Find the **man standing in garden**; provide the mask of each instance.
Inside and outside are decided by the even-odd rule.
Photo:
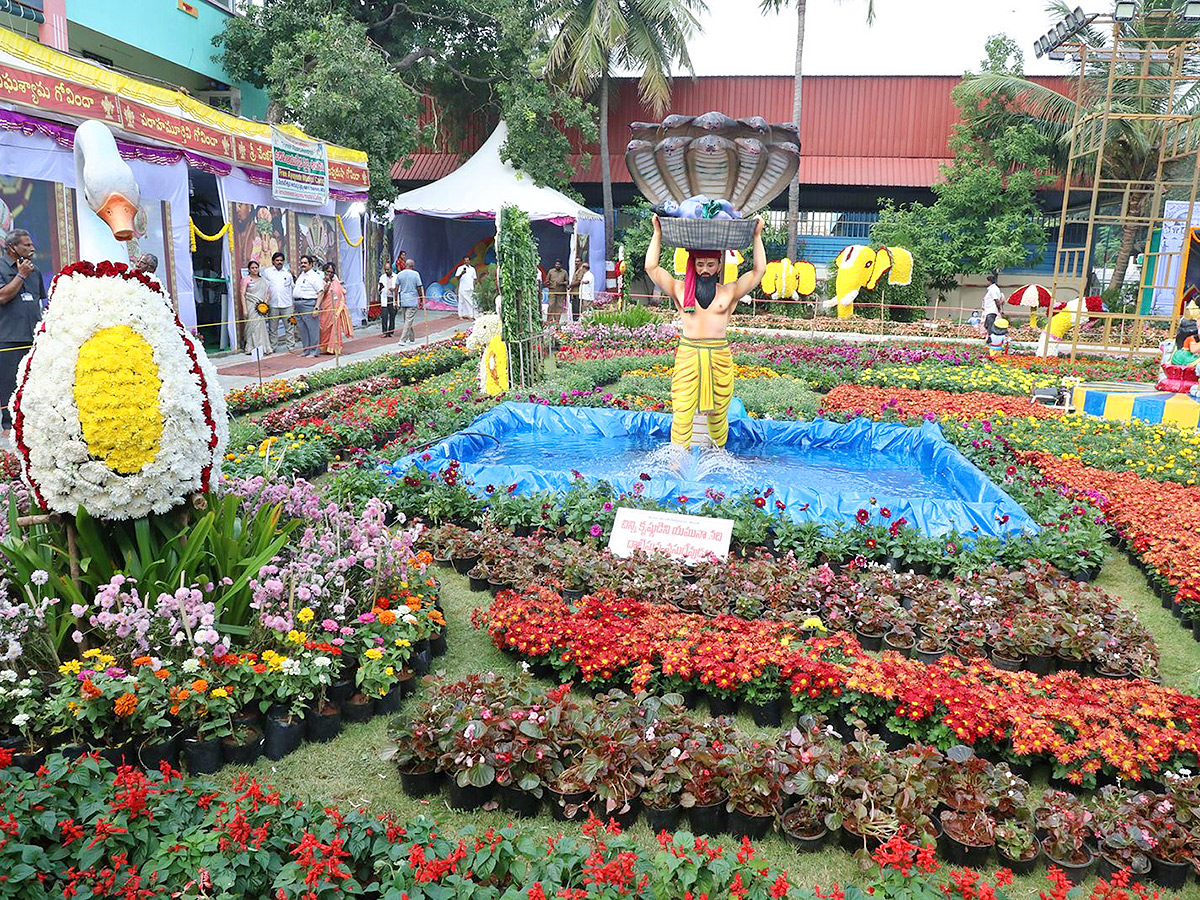
[[[416,269],[414,260],[408,259],[404,270],[400,272],[397,278],[397,287],[401,319],[401,332],[398,343],[415,342],[416,338],[414,329],[416,313],[420,301],[423,297],[423,286],[420,274]]]
[[[270,291],[271,319],[267,322],[273,350],[294,349],[297,342],[297,325],[291,319],[292,315],[294,280],[292,273],[286,268],[284,253],[276,251],[272,256],[271,266],[262,270],[262,277],[267,281]]]
[[[987,276],[988,285],[983,300],[984,330],[984,337],[985,343],[992,333],[994,323],[1000,313],[1000,305],[1003,301],[1003,293],[997,283],[997,275],[993,273]]]
[[[720,283],[724,253],[719,250],[689,249],[685,280],[681,282],[659,266],[662,240],[661,223],[656,215],[653,220],[654,232],[645,257],[645,271],[657,287],[670,297],[682,314],[680,342],[676,352],[671,394],[673,414],[671,433],[672,444],[686,448],[691,446],[693,421],[697,412],[707,415],[709,435],[714,446],[724,447],[728,434],[728,411],[733,393],[733,359],[727,342],[727,329],[737,303],[760,283],[766,269],[766,256],[762,238],[762,219],[757,220],[754,232],[753,269],[731,283]]]
[[[563,268],[561,260],[556,260],[553,267],[548,271],[546,278],[546,284],[549,294],[548,320],[553,321],[557,315],[561,323],[565,325],[569,318],[568,298],[569,278],[567,270]]]

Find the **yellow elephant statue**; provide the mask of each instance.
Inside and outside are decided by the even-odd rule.
[[[744,260],[743,255],[738,250],[725,251],[725,261],[722,282],[727,284],[737,281],[739,267]],[[673,259],[675,275],[681,278],[686,274],[686,268],[688,253],[685,248],[676,248]]]
[[[809,296],[816,290],[816,270],[812,263],[803,261],[793,262],[786,258],[782,260],[768,262],[762,283],[762,291],[772,299],[796,299],[800,296]]]
[[[864,245],[850,245],[842,250],[834,261],[837,271],[835,282],[835,297],[824,302],[825,309],[837,307],[839,319],[853,316],[853,303],[862,289],[874,289],[880,282],[884,274],[888,274],[888,284],[905,285],[911,283],[913,260],[911,252],[901,247],[886,247],[876,250]]]

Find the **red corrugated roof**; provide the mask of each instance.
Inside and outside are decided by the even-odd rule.
[[[950,92],[960,79],[953,76],[809,76],[803,80],[800,184],[927,187],[935,182],[939,165],[953,158],[948,146],[952,126],[959,119]],[[792,120],[793,78],[786,76],[716,76],[674,80],[669,113],[694,115],[717,109],[734,117],[759,115],[776,122]],[[613,181],[630,182],[622,156],[630,122],[660,119],[639,102],[635,79],[618,79],[609,118]],[[473,141],[464,146],[464,156],[438,153],[416,153],[407,169],[397,164],[391,173],[394,180],[432,182],[454,170],[480,144]],[[592,162],[572,180],[582,183],[600,182],[598,145],[581,148],[592,152]],[[1039,78],[1034,80],[1066,92],[1075,84],[1072,78]]]

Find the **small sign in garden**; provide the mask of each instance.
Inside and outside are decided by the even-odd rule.
[[[618,508],[608,547],[615,556],[626,557],[636,550],[642,550],[648,553],[658,552],[691,561],[715,556],[721,559],[727,559],[733,524],[733,520],[624,508]]]

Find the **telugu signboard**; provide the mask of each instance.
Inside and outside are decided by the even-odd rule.
[[[728,555],[733,523],[731,520],[625,508],[618,508],[616,518],[609,542],[609,551],[619,557],[625,557],[638,550],[650,553],[658,552],[677,558],[693,561],[715,556],[724,560]]]
[[[325,143],[297,139],[272,126],[272,194],[275,199],[315,205],[325,204],[329,198],[329,171]]]

